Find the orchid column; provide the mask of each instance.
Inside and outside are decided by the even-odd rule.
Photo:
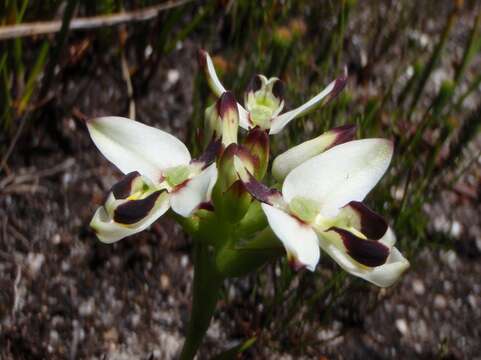
[[[407,268],[409,263],[394,246],[395,236],[385,220],[361,202],[386,171],[392,158],[393,148],[389,141],[381,139],[354,140],[356,127],[346,125],[330,130],[279,155],[272,163],[272,174],[278,185],[274,189],[261,183],[269,169],[270,157],[269,135],[278,133],[292,120],[309,112],[333,99],[346,83],[345,76],[340,77],[304,105],[282,114],[284,103],[280,79],[256,75],[246,93],[244,106],[238,103],[231,92],[225,90],[217,76],[210,56],[202,51],[200,59],[212,89],[219,99],[205,111],[204,137],[206,141],[204,153],[194,160],[185,145],[175,137],[161,130],[121,117],[104,117],[90,120],[87,125],[91,138],[102,154],[125,175],[113,186],[104,203],[95,213],[91,225],[101,242],[111,243],[146,229],[163,214],[168,213],[193,237],[194,273],[192,312],[181,359],[193,359],[206,332],[217,303],[220,288],[226,278],[242,276],[258,269],[264,264],[285,254],[293,268],[315,271],[321,252],[325,252],[346,271],[382,287],[392,285]],[[238,142],[238,126],[248,131]]]

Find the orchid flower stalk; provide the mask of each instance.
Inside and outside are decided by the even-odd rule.
[[[292,120],[331,100],[345,85],[346,77],[339,78],[308,102],[293,110],[283,113],[282,85],[279,79],[257,75],[246,93],[243,106],[236,101],[234,95],[223,87],[216,75],[210,55],[201,51],[201,64],[218,99],[206,110],[204,125],[205,151],[194,159],[185,145],[177,138],[161,130],[127,118],[111,116],[92,119],[86,125],[93,142],[107,160],[114,164],[124,175],[109,191],[104,202],[96,211],[90,224],[99,240],[105,243],[112,243],[147,229],[161,216],[168,213],[193,237],[194,273],[192,312],[185,343],[180,358],[191,359],[195,356],[215,310],[221,286],[226,278],[243,276],[286,254],[289,264],[296,270],[304,268],[314,272],[323,252],[349,273],[381,287],[391,286],[410,265],[395,246],[394,233],[383,218],[361,203],[387,170],[393,154],[393,144],[385,139],[354,140],[357,128],[349,125],[337,127],[292,148],[270,161],[269,134],[276,134]],[[281,186],[281,191],[263,184],[271,162],[271,175]],[[238,137],[239,126],[248,132],[246,136]]]

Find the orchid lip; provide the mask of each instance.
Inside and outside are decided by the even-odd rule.
[[[384,264],[389,256],[389,248],[383,244],[379,242],[367,239],[361,239],[347,230],[335,227],[331,227],[328,231],[334,231],[340,236],[346,249],[348,254],[355,260],[361,264],[370,267],[376,267]]]
[[[142,175],[137,171],[133,171],[125,175],[120,181],[116,183],[112,186],[111,191],[116,199],[118,199],[118,200],[127,198],[131,193],[132,185],[133,181],[138,177]]]
[[[154,206],[156,201],[162,192],[162,189],[151,194],[145,198],[140,200],[131,200],[124,203],[120,205],[114,210],[114,214],[113,218],[117,223],[129,225],[134,224],[138,222],[147,216]]]

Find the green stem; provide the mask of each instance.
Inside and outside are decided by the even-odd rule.
[[[212,257],[209,253],[208,245],[202,241],[196,241],[194,251],[194,272],[193,289],[192,310],[186,338],[180,357],[181,360],[188,360],[193,359],[203,339],[208,328],[216,306],[223,277],[215,270],[215,265],[212,261]]]

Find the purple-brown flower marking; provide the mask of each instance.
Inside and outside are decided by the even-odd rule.
[[[255,127],[249,131],[244,143],[245,148],[254,156],[258,159],[258,165],[254,172],[255,176],[259,179],[263,178],[267,170],[268,165],[269,161],[269,155],[270,151],[269,136],[267,131],[263,130],[258,127]]]
[[[230,114],[231,116],[230,112],[237,112],[237,107],[236,105],[237,103],[234,96],[232,92],[228,91],[225,91],[221,96],[216,104],[218,113],[221,119],[226,119]]]
[[[138,222],[147,216],[154,206],[156,202],[163,190],[159,190],[151,194],[144,199],[136,200],[131,200],[124,203],[120,205],[114,210],[114,214],[113,218],[117,223],[130,225]]]
[[[388,229],[388,225],[384,218],[370,209],[361,202],[356,201],[352,201],[344,207],[346,208],[350,208],[356,213],[359,218],[360,222],[360,230],[368,239],[375,240],[382,238]]]
[[[334,227],[327,230],[335,232],[341,237],[343,244],[346,249],[348,254],[355,260],[361,264],[370,267],[382,266],[386,261],[390,251],[388,247],[377,241],[369,239],[363,239],[344,229]]]
[[[191,161],[192,164],[198,163],[202,164],[202,169],[204,169],[208,166],[213,163],[220,154],[222,150],[222,143],[221,138],[217,138],[213,137],[200,157],[196,159]]]
[[[262,80],[260,76],[261,75],[255,74],[251,79],[246,90],[246,92],[255,92],[261,89],[262,85]]]
[[[274,83],[272,90],[274,96],[279,99],[284,99],[284,86],[282,81],[280,80],[279,80]]]
[[[341,76],[335,80],[334,86],[332,90],[328,96],[327,95],[325,102],[322,104],[327,104],[338,96],[340,92],[344,89],[347,84],[347,79],[348,81],[347,75],[343,75]]]
[[[335,146],[355,139],[357,129],[356,125],[351,124],[347,124],[332,129],[329,131],[332,131],[336,136],[334,140],[331,145],[328,146],[324,151],[329,149]]]
[[[124,176],[121,180],[112,186],[111,191],[115,197],[118,200],[127,198],[131,193],[133,182],[135,179],[141,176],[139,172],[135,171],[133,171]]]

